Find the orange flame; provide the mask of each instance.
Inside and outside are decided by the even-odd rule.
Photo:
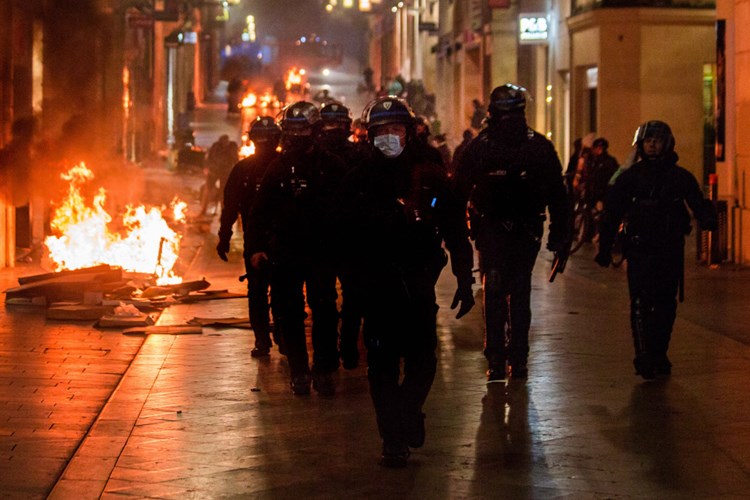
[[[80,186],[94,178],[93,172],[81,163],[60,176],[69,183],[68,196],[55,211],[50,226],[61,236],[49,236],[44,240],[51,259],[56,265],[56,270],[75,269],[105,264],[121,267],[128,271],[156,274],[158,285],[182,283],[182,278],[174,275],[172,269],[178,258],[181,235],[169,227],[158,207],[128,206],[122,220],[124,229],[122,233],[110,232],[108,227],[113,218],[104,209],[106,198],[105,189],[100,188],[89,207],[81,193]],[[184,220],[186,204],[176,198],[171,203],[175,221]]]

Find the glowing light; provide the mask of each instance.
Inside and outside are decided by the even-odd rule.
[[[249,141],[249,143],[243,145],[240,149],[239,154],[240,158],[245,158],[250,156],[254,154],[255,152],[255,148],[254,143],[251,142],[253,141]]]
[[[82,162],[60,176],[69,183],[68,195],[56,209],[51,221],[51,226],[56,235],[48,236],[44,243],[48,250],[50,259],[55,263],[57,272],[64,269],[76,269],[103,264],[117,266],[129,271],[156,274],[158,284],[172,284],[181,282],[182,278],[174,275],[172,270],[178,258],[181,235],[169,227],[159,208],[140,206],[126,206],[126,212],[122,217],[121,231],[113,232],[108,229],[112,219],[105,209],[106,193],[101,187],[90,204],[86,203],[80,188],[95,176]],[[187,204],[175,198],[170,204],[175,222],[184,221]]]
[[[322,71],[322,74],[325,76],[329,76],[330,74],[330,69],[326,68],[325,67]]]

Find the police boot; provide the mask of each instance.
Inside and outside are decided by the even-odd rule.
[[[425,423],[425,414],[421,412],[420,413],[406,416],[404,418],[404,428],[407,440],[407,445],[411,448],[419,448],[423,446],[426,438]]]
[[[292,391],[295,395],[310,395],[310,375],[307,373],[292,376],[290,384]]]
[[[313,373],[313,388],[318,392],[320,396],[325,397],[333,397],[335,394],[335,384],[332,373]]]
[[[342,363],[343,367],[347,370],[351,370],[356,369],[359,365],[359,351],[356,343],[346,342],[342,341],[340,345],[340,356]]]
[[[631,324],[635,355],[633,362],[636,373],[646,380],[651,380],[655,378],[654,360],[649,348],[648,338],[645,326],[646,320],[646,313],[644,305],[640,298],[635,298],[632,305],[631,314]]]
[[[401,443],[397,444],[393,443],[391,444],[384,442],[381,456],[380,465],[389,468],[402,468],[406,467],[408,459],[410,455],[409,449],[407,445]]]
[[[270,355],[271,342],[270,338],[267,333],[265,337],[256,335],[255,347],[251,351],[251,357],[255,358],[266,357]]]

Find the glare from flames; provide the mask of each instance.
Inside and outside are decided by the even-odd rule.
[[[106,192],[101,187],[89,206],[81,193],[81,186],[93,179],[94,175],[82,162],[60,176],[69,183],[67,197],[55,211],[51,222],[52,230],[60,236],[49,236],[44,240],[51,259],[55,264],[57,271],[67,269],[71,270],[103,264],[121,267],[127,271],[155,274],[159,285],[182,283],[182,278],[174,275],[172,270],[178,258],[181,235],[169,227],[159,208],[128,205],[122,219],[123,231],[111,232],[108,227],[113,218],[105,211]],[[171,204],[173,219],[177,222],[185,220],[186,203],[175,198]]]

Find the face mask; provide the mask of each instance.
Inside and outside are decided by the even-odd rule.
[[[386,158],[394,158],[399,156],[402,152],[404,148],[401,144],[400,138],[398,135],[388,134],[384,135],[376,136],[373,142],[375,147],[381,151]]]

